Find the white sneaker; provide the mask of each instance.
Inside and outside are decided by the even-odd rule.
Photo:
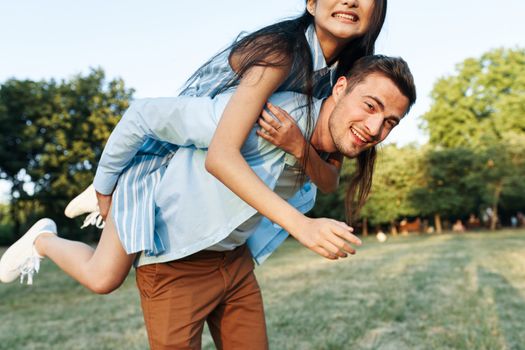
[[[70,218],[74,218],[85,213],[89,213],[82,224],[81,229],[82,229],[90,225],[93,225],[100,229],[103,228],[105,223],[100,215],[96,193],[96,192],[92,183],[90,186],[86,188],[83,192],[76,197],[69,203],[65,209],[65,215]]]
[[[10,283],[20,276],[20,283],[23,283],[25,277],[27,277],[27,284],[32,284],[33,280],[33,275],[39,271],[40,261],[43,257],[39,255],[34,246],[34,242],[39,235],[46,232],[57,234],[57,228],[55,222],[47,217],[38,221],[17,241],[7,249],[0,260],[0,282],[6,283]]]
[[[80,215],[87,213],[91,213],[97,211],[99,211],[98,202],[93,184],[89,185],[82,193],[77,196],[69,203],[65,209],[65,215],[69,218],[74,218]]]
[[[103,229],[105,225],[105,222],[104,222],[102,217],[99,212],[100,211],[94,211],[87,215],[81,227],[81,229],[82,229],[89,226],[89,225],[93,225],[100,229]]]

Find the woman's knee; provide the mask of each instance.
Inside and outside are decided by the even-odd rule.
[[[102,295],[108,294],[114,291],[120,287],[124,281],[125,277],[121,278],[112,276],[113,277],[108,277],[98,278],[92,281],[85,286],[94,293]]]

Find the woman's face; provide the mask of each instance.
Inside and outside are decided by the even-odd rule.
[[[345,42],[356,37],[362,36],[369,28],[374,6],[374,0],[307,0],[307,11],[314,16],[316,28],[319,39],[328,37]]]

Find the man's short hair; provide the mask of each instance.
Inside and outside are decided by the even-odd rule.
[[[383,55],[371,55],[369,56],[365,56],[356,61],[346,76],[347,80],[347,93],[349,93],[356,85],[365,80],[365,78],[371,74],[376,73],[383,75],[388,78],[397,86],[400,91],[409,101],[408,107],[406,112],[408,112],[416,100],[416,90],[413,77],[407,64],[401,57],[391,57]]]

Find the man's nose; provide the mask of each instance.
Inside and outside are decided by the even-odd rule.
[[[383,122],[383,116],[379,114],[375,114],[375,115],[370,116],[366,119],[365,124],[366,128],[370,135],[375,137],[379,135]]]

